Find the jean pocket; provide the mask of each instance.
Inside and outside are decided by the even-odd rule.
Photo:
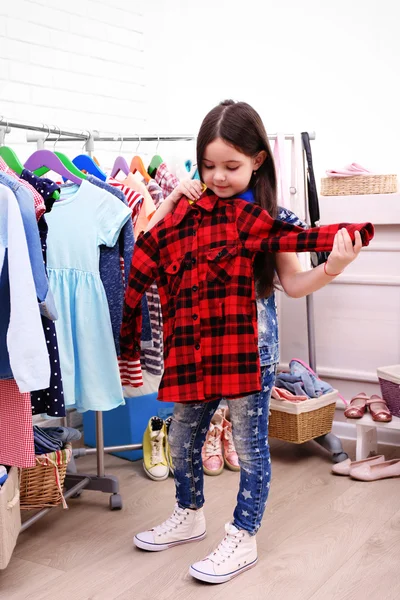
[[[233,246],[227,246],[213,249],[208,252],[207,259],[208,264],[207,277],[206,276],[208,282],[217,283],[225,283],[232,277],[234,268],[235,258],[238,252],[237,245]]]

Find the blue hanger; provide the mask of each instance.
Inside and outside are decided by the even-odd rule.
[[[106,181],[107,176],[99,167],[91,157],[85,154],[81,154],[76,156],[72,161],[75,166],[82,171],[86,171],[88,173],[95,176],[102,181]]]

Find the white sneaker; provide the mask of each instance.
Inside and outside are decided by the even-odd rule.
[[[238,530],[233,524],[229,523],[225,525],[226,535],[215,551],[209,555],[203,560],[191,565],[189,572],[193,577],[206,582],[213,583],[221,583],[226,582],[243,572],[255,566],[258,560],[257,553],[256,536],[251,536],[246,530]]]
[[[142,549],[150,551],[162,551],[177,545],[197,541],[203,539],[206,534],[206,524],[203,509],[194,510],[181,508],[176,504],[173,514],[166,521],[150,530],[139,533],[134,536],[133,544]]]

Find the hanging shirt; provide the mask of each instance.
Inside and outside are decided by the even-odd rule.
[[[15,172],[10,169],[2,158],[0,156],[0,171],[2,171],[9,175],[18,181],[32,193],[34,200],[34,204],[35,210],[36,218],[37,222],[46,211],[46,207],[44,199],[42,195],[31,185],[26,181],[19,178]]]
[[[163,193],[165,198],[171,194],[174,189],[178,186],[180,182],[178,178],[174,174],[169,171],[167,166],[165,163],[161,163],[157,170],[155,175],[155,179],[161,189]]]
[[[161,298],[163,315],[165,368],[159,391],[159,400],[182,402],[213,400],[223,397],[233,398],[258,392],[261,386],[257,334],[257,320],[253,271],[253,259],[258,252],[297,252],[313,250],[331,250],[336,232],[345,226],[353,240],[355,230],[360,230],[364,246],[373,237],[374,229],[370,223],[358,225],[340,224],[306,230],[271,218],[269,214],[258,206],[242,200],[223,200],[207,189],[195,205],[190,205],[185,198],[181,199],[175,210],[137,240],[132,262],[129,285],[125,300],[123,324],[121,332],[121,356],[126,359],[138,352],[140,347],[140,298],[155,279]]]

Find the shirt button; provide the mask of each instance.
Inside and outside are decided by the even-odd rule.
[[[194,285],[192,288],[192,291],[195,292],[198,290],[198,286]]]
[[[196,258],[192,258],[191,261],[192,259],[192,264],[195,264],[196,262]]]
[[[192,317],[193,320],[197,320],[198,319],[198,315],[197,314],[193,314]]]
[[[200,345],[198,342],[195,346],[195,349],[198,350],[200,349]]]
[[[191,265],[191,262],[190,261],[186,261],[185,263],[185,267],[186,269],[190,269]]]

